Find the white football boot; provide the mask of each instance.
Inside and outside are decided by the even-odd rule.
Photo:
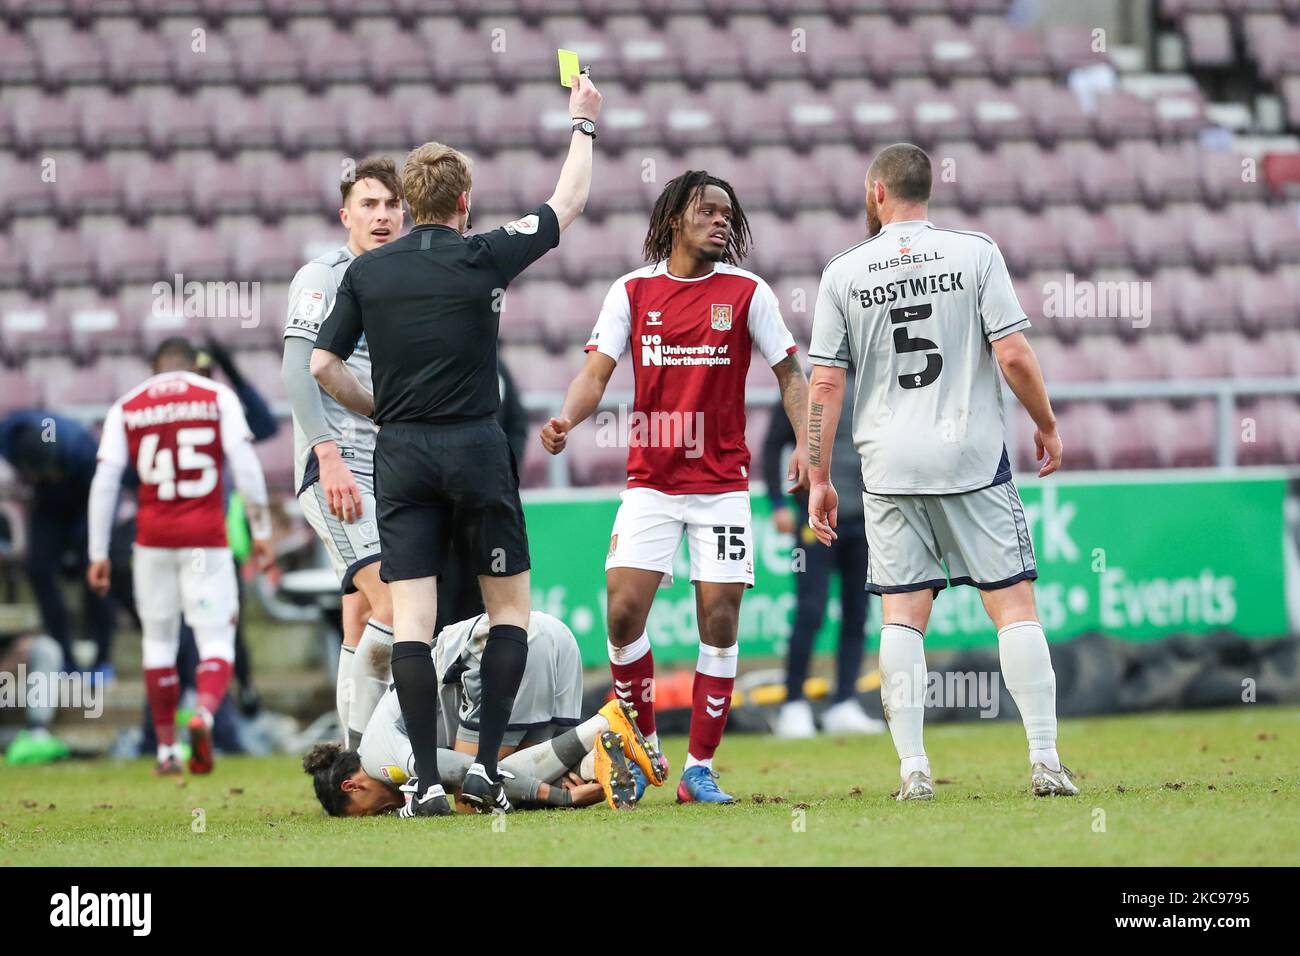
[[[1051,770],[1042,761],[1032,764],[1031,773],[1031,788],[1034,796],[1074,796],[1079,794],[1079,790],[1072,780],[1072,772],[1062,764],[1060,770]]]
[[[919,770],[909,774],[903,782],[896,797],[897,801],[922,800],[929,800],[934,798],[934,785],[931,775]]]
[[[850,698],[832,706],[823,713],[822,725],[825,732],[834,735],[859,735],[884,733],[887,727],[884,721],[876,719],[866,714],[860,703],[856,699]]]
[[[784,739],[805,739],[815,737],[817,730],[811,706],[805,699],[785,702],[780,709],[774,733],[776,737]]]

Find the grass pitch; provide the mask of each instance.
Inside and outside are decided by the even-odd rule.
[[[686,749],[682,739],[664,741],[675,771],[669,786],[653,790],[635,811],[616,813],[606,808],[518,813],[505,818],[466,816],[440,820],[329,819],[319,808],[294,757],[222,759],[214,776],[178,782],[150,778],[148,762],[83,762],[37,768],[0,768],[0,865],[444,865],[449,863],[539,865],[677,864],[806,865],[1006,864],[1051,865],[1296,865],[1300,860],[1300,710],[1250,705],[1231,710],[1062,721],[1059,748],[1083,790],[1077,799],[1030,797],[1023,731],[1018,721],[932,725],[926,742],[940,786],[930,804],[898,804],[890,797],[897,783],[896,759],[887,737],[786,742],[740,734],[725,741],[717,762],[724,787],[744,801],[733,807],[675,806],[673,786]]]

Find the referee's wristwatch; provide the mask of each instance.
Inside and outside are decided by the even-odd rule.
[[[593,140],[597,138],[595,123],[587,118],[575,117],[572,124],[572,131],[576,132],[580,132],[590,136]]]

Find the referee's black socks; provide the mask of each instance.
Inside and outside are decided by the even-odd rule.
[[[429,644],[419,641],[398,641],[393,644],[391,663],[393,680],[415,760],[415,773],[424,788],[440,784],[437,761],[438,680]]]
[[[492,625],[480,663],[482,694],[480,717],[478,760],[491,779],[498,780],[497,758],[512,711],[516,695],[526,668],[528,649],[528,635],[525,628],[511,625]]]

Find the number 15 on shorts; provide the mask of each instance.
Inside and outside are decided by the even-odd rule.
[[[743,526],[715,526],[711,527],[716,536],[717,544],[716,561],[740,561],[746,558],[746,545],[744,537],[745,530]]]

